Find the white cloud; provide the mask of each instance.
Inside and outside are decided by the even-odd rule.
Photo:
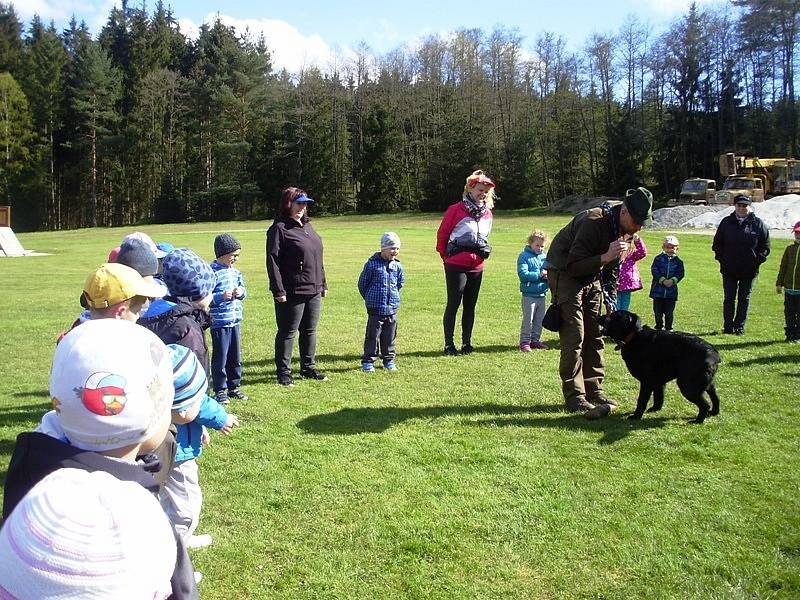
[[[662,17],[670,17],[679,15],[687,12],[693,0],[648,0],[647,3],[653,12]],[[702,5],[708,5],[718,3],[718,0],[694,0],[698,7],[702,9]]]
[[[295,27],[284,21],[271,19],[240,19],[217,13],[209,13],[203,22],[211,25],[217,18],[226,25],[234,28],[239,35],[248,30],[254,37],[263,34],[271,55],[273,70],[278,71],[284,68],[291,73],[297,73],[306,68],[316,66],[325,72],[337,65],[341,65],[344,54],[345,59],[352,54],[349,50],[343,51],[332,48],[317,34],[303,34]],[[199,26],[188,19],[180,19],[179,24],[182,32],[190,37],[195,38],[199,33]]]
[[[26,27],[35,14],[46,24],[53,20],[57,26],[66,26],[74,14],[79,21],[84,20],[91,33],[96,35],[106,23],[112,7],[121,5],[120,0],[25,0],[14,4],[14,8],[17,14],[23,22]]]

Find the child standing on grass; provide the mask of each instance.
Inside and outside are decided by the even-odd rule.
[[[519,347],[522,352],[529,352],[533,349],[545,349],[544,345],[540,340],[545,309],[545,296],[548,290],[546,252],[545,254],[546,233],[537,230],[532,232],[528,237],[527,244],[519,255],[517,261],[517,271],[520,282],[520,290],[522,294],[522,319],[520,331]]]
[[[653,280],[650,291],[650,296],[653,300],[653,306],[655,317],[655,330],[665,329],[672,332],[674,311],[678,296],[678,284],[685,274],[683,261],[677,256],[679,245],[677,237],[670,235],[665,237],[662,246],[662,253],[656,256],[652,264],[651,269]]]
[[[800,342],[800,220],[793,226],[794,244],[789,245],[785,250],[781,260],[776,282],[776,291],[779,295],[783,290],[784,296],[785,332],[787,342],[794,343]]]
[[[208,384],[205,371],[194,353],[186,347],[171,343],[169,347],[173,371],[174,399],[172,405],[172,420],[177,425],[175,462],[168,475],[165,487],[160,496],[161,503],[177,535],[181,537],[189,548],[202,548],[211,545],[213,540],[210,534],[194,535],[201,513],[203,496],[199,481],[199,469],[196,459],[202,454],[202,445],[207,434],[204,430],[205,426],[218,430],[227,435],[239,424],[237,417],[227,413],[221,404],[207,395]]]
[[[241,244],[232,236],[226,233],[216,237],[214,241],[215,260],[210,264],[215,276],[215,285],[210,307],[211,323],[212,355],[211,364],[214,394],[217,401],[221,404],[227,404],[230,398],[245,400],[249,397],[240,390],[242,374],[240,325],[243,313],[242,301],[247,295],[241,272],[233,266],[241,254]]]
[[[647,249],[643,241],[638,234],[633,234],[633,249],[629,245],[629,250],[620,266],[618,281],[616,309],[621,310],[629,310],[632,292],[642,289],[641,277],[638,269],[635,263],[647,256]]]
[[[387,232],[382,235],[380,244],[381,250],[372,255],[365,264],[358,281],[358,289],[365,301],[368,315],[362,360],[362,371],[369,373],[375,372],[374,363],[380,354],[385,369],[395,372],[395,342],[397,327],[397,312],[400,302],[400,290],[404,284],[404,269],[397,258],[401,243],[398,235],[393,232]]]

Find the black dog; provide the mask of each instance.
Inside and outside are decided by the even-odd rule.
[[[628,311],[620,310],[599,318],[603,334],[616,342],[629,371],[641,383],[636,410],[629,418],[641,419],[652,393],[654,397],[653,405],[647,412],[655,412],[662,408],[666,382],[676,379],[681,392],[686,399],[698,406],[699,412],[693,423],[702,423],[707,415],[717,415],[719,411],[719,399],[716,392],[714,380],[716,371],[721,359],[715,348],[699,337],[684,333],[654,330],[647,326],[642,326],[638,316]],[[710,407],[704,396],[704,392],[708,393],[712,403]]]

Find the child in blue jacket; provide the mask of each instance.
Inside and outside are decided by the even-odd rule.
[[[522,352],[529,352],[533,349],[544,349],[545,345],[540,340],[545,309],[545,298],[548,288],[546,254],[545,250],[546,234],[541,231],[533,231],[528,238],[527,244],[519,255],[517,261],[517,271],[520,282],[520,290],[522,294],[522,319],[520,331],[519,347]]]
[[[678,298],[678,284],[683,278],[685,273],[683,261],[677,256],[679,245],[677,237],[670,235],[665,237],[662,247],[663,252],[656,256],[652,264],[651,269],[653,280],[650,291],[650,296],[653,300],[653,305],[655,317],[655,330],[665,329],[670,332],[673,328],[673,318],[675,306]]]
[[[177,446],[175,461],[160,497],[161,503],[175,530],[189,548],[205,547],[213,543],[210,535],[194,535],[202,507],[202,493],[199,482],[198,466],[196,460],[202,452],[202,445],[207,439],[206,426],[215,429],[227,435],[239,424],[237,416],[228,414],[216,400],[207,395],[207,380],[205,371],[194,353],[185,346],[169,344],[173,368],[173,382],[175,393],[172,408],[172,419],[177,428],[176,439]]]
[[[385,369],[392,371],[398,370],[395,364],[395,345],[397,326],[397,312],[400,302],[400,290],[404,284],[404,273],[402,265],[397,258],[400,247],[400,238],[395,232],[385,232],[381,238],[381,250],[372,255],[365,264],[358,281],[358,289],[365,301],[368,315],[362,360],[362,371],[369,373],[375,372],[374,363],[380,354]]]
[[[216,259],[210,265],[215,277],[215,283],[212,300],[210,305],[212,350],[211,368],[214,393],[216,400],[221,404],[229,404],[229,398],[245,400],[249,397],[240,390],[242,376],[240,324],[243,316],[242,300],[246,299],[247,293],[241,272],[233,266],[241,254],[241,244],[232,236],[226,233],[215,237],[214,246]]]

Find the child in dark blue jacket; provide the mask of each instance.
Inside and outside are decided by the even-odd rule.
[[[396,315],[400,302],[400,290],[404,284],[404,274],[403,267],[397,259],[400,247],[400,238],[395,232],[387,232],[381,236],[381,251],[372,255],[365,264],[358,281],[359,291],[364,299],[368,313],[362,362],[362,371],[370,373],[375,372],[374,363],[380,354],[385,370],[396,371],[395,358],[395,342],[397,327],[397,319]]]
[[[677,256],[679,245],[677,237],[670,235],[665,237],[662,247],[663,252],[656,256],[652,264],[651,269],[653,280],[650,291],[650,296],[653,300],[653,304],[655,319],[655,330],[665,329],[670,332],[673,328],[673,318],[675,306],[678,298],[678,289],[677,285],[683,278],[685,274],[683,261]]]

